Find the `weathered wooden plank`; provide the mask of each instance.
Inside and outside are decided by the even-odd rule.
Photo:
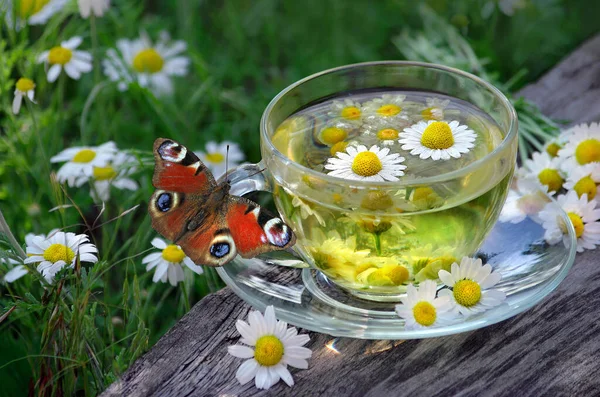
[[[447,337],[417,341],[363,341],[312,333],[309,346],[314,352],[308,371],[292,371],[297,385],[290,389],[282,381],[268,391],[257,391],[251,383],[241,387],[235,379],[235,372],[242,360],[227,355],[227,346],[236,343],[238,339],[234,325],[237,318],[246,318],[249,307],[227,288],[204,298],[146,354],[132,365],[122,378],[107,389],[103,396],[251,396],[278,395],[282,396],[329,395],[373,396],[410,394],[435,396],[448,395],[532,396],[545,395],[600,395],[600,379],[595,375],[600,369],[600,323],[597,319],[600,312],[600,254],[594,250],[578,255],[576,263],[564,282],[544,301],[526,312],[506,321],[480,330]],[[600,119],[600,91],[597,86],[600,74],[600,34],[584,44],[538,82],[524,89],[521,94],[537,103],[549,116],[580,122]],[[578,106],[570,106],[586,97]]]
[[[563,60],[535,83],[528,86],[520,91],[521,95],[537,103],[543,113],[559,120],[564,120],[570,123],[592,122],[600,120],[600,35],[596,35],[588,40],[575,51]]]

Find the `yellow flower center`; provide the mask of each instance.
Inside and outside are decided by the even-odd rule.
[[[393,206],[393,200],[389,195],[384,192],[380,191],[369,191],[365,196],[361,202],[361,207],[370,210],[374,211],[379,210],[385,210]]]
[[[322,142],[329,145],[333,145],[342,141],[346,138],[348,134],[344,129],[337,127],[329,127],[322,130],[321,134],[321,138]]]
[[[582,141],[577,147],[575,151],[575,156],[579,164],[586,164],[592,162],[600,162],[600,142],[596,139],[587,139],[589,140]]]
[[[562,186],[565,180],[559,174],[558,170],[548,168],[543,170],[538,174],[538,178],[540,182],[544,185],[548,186],[549,191],[558,191]]]
[[[161,56],[155,49],[151,48],[146,48],[137,53],[133,60],[133,67],[137,72],[142,73],[156,73],[162,70],[164,65],[164,60]]]
[[[342,117],[351,120],[356,120],[360,118],[361,116],[361,111],[357,107],[351,106],[349,106],[342,109],[341,114]]]
[[[64,65],[71,60],[73,54],[71,50],[60,46],[56,46],[58,47],[54,47],[49,51],[48,58],[49,63],[53,65],[56,64]]]
[[[388,128],[380,130],[377,134],[377,138],[381,140],[390,140],[397,139],[399,135],[399,132],[395,129],[389,128]]]
[[[399,265],[387,265],[369,274],[367,278],[367,282],[372,286],[397,286],[402,284],[407,281],[409,277],[409,273],[407,269],[403,266]],[[363,269],[359,270],[364,270],[365,265],[362,265]]]
[[[284,353],[284,345],[275,335],[264,335],[257,340],[254,353],[254,358],[261,366],[272,366],[279,363]]]
[[[429,187],[419,187],[414,190],[413,194],[412,199],[413,202],[417,201],[426,200],[430,198],[430,196],[435,195],[435,192]]]
[[[17,81],[16,85],[16,89],[19,91],[24,93],[34,89],[35,88],[35,84],[34,83],[31,79],[25,78],[21,78]]]
[[[79,163],[87,163],[91,161],[96,157],[96,153],[92,150],[88,149],[84,149],[75,154],[75,155],[72,160],[72,162]]]
[[[39,12],[45,5],[49,3],[50,0],[19,0],[20,7],[18,11],[18,14],[21,19],[25,19]]]
[[[582,218],[578,215],[572,212],[570,212],[567,214],[572,223],[575,230],[576,236],[578,238],[579,238],[583,235],[584,231],[584,224]]]
[[[225,160],[225,156],[223,154],[216,152],[214,153],[207,153],[205,157],[208,162],[215,163],[221,163]]]
[[[377,113],[385,117],[395,116],[401,112],[402,108],[394,104],[385,104],[377,109]]]
[[[466,307],[469,307],[473,306],[479,302],[481,298],[481,288],[477,282],[467,279],[458,281],[453,288],[453,294],[456,301],[459,304]]]
[[[441,110],[435,107],[430,107],[425,109],[421,112],[421,114],[424,120],[435,120],[439,118],[440,111]]]
[[[419,301],[413,308],[413,314],[415,321],[421,325],[426,326],[430,326],[435,323],[436,317],[436,310],[434,306],[430,302],[424,301]]]
[[[339,204],[343,203],[344,199],[342,195],[338,193],[334,193],[333,192],[332,197],[334,203],[339,205]]]
[[[551,157],[556,157],[558,153],[559,150],[563,148],[562,147],[556,143],[554,142],[547,146],[546,151]]]
[[[375,175],[381,171],[383,167],[381,162],[379,158],[375,153],[369,151],[365,151],[357,154],[352,164],[352,171],[356,174],[362,176],[371,176]]]
[[[174,263],[178,263],[182,262],[185,257],[185,253],[183,251],[179,246],[171,244],[166,247],[162,252],[162,258],[167,261],[170,262]]]
[[[597,186],[591,176],[586,176],[581,179],[574,185],[574,189],[580,198],[583,194],[587,194],[588,200],[593,200],[596,195],[597,190]]]
[[[48,261],[52,263],[55,263],[61,260],[67,263],[71,263],[75,256],[75,254],[72,249],[62,244],[52,244],[44,251],[43,256],[44,260]]]
[[[430,124],[424,131],[421,138],[421,143],[426,147],[432,149],[447,149],[454,145],[454,139],[451,128],[448,124],[444,122],[437,121]]]
[[[344,152],[346,149],[348,145],[348,143],[343,141],[339,142],[338,142],[333,145],[330,150],[331,155],[333,156],[338,152]]]
[[[109,180],[114,178],[118,175],[117,174],[113,167],[109,166],[105,167],[94,167],[93,170],[93,175],[96,180]]]

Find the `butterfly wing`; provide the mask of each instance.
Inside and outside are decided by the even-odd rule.
[[[152,227],[166,238],[172,241],[178,241],[189,229],[188,223],[197,218],[199,203],[204,202],[215,190],[217,186],[213,176],[208,169],[193,152],[174,141],[168,139],[158,138],[154,144],[155,170],[153,177],[153,184],[157,189],[152,196],[149,202],[149,210],[152,220]]]
[[[279,218],[275,216],[252,201],[242,197],[234,196],[229,196],[228,199],[226,219],[229,230],[234,242],[238,253],[245,258],[250,258],[266,252],[277,250],[283,250],[292,246],[295,242],[295,236],[291,228],[287,225]]]

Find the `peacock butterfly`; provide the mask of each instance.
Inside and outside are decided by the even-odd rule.
[[[154,144],[155,169],[152,182],[156,189],[149,202],[149,213],[152,219],[152,226],[157,232],[181,247],[186,254],[193,262],[210,266],[222,266],[234,259],[237,253],[246,259],[266,252],[287,249],[295,243],[295,235],[288,225],[252,201],[242,197],[229,195],[230,185],[228,179],[218,184],[209,170],[195,154],[182,145],[170,139],[158,138]]]

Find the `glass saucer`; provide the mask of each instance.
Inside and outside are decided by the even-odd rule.
[[[298,327],[334,336],[367,339],[410,339],[443,336],[481,328],[504,320],[524,311],[536,304],[557,287],[573,264],[576,252],[575,233],[567,216],[553,200],[546,207],[555,210],[568,233],[567,238],[555,245],[549,245],[544,238],[544,229],[536,216],[526,218],[518,223],[497,222],[476,255],[502,275],[502,280],[496,287],[508,294],[505,303],[498,307],[449,325],[416,330],[406,330],[402,319],[397,316],[394,309],[396,303],[367,301],[358,298],[333,284],[321,273],[308,267],[305,262],[286,252],[277,252],[250,259],[237,258],[217,271],[226,284],[239,296],[252,306],[262,311],[269,305],[273,305],[278,318]]]

